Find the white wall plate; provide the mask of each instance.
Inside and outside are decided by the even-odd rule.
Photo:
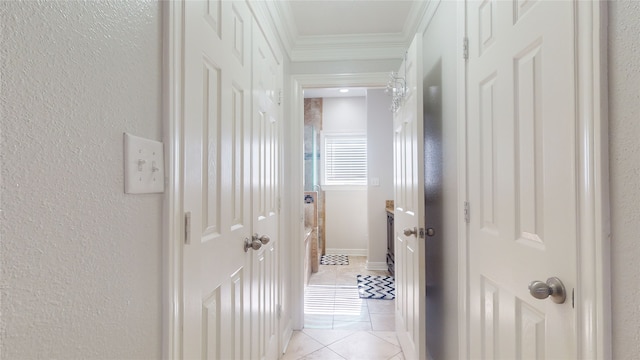
[[[131,194],[160,193],[164,192],[164,166],[163,143],[158,141],[147,139],[132,135],[128,133],[124,133],[124,157],[125,193]]]

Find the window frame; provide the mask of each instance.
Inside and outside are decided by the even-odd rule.
[[[320,175],[321,185],[323,188],[342,189],[359,189],[366,188],[368,183],[368,141],[367,134],[363,132],[323,132],[321,134],[321,158]],[[364,165],[364,178],[361,180],[339,181],[327,179],[327,162],[328,158],[327,153],[327,139],[341,139],[339,138],[346,139],[351,138],[360,140],[364,140],[364,159],[362,165]]]

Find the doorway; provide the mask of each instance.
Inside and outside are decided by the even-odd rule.
[[[378,271],[380,276],[388,276],[386,257],[386,203],[393,198],[393,179],[391,175],[393,162],[392,114],[389,110],[391,99],[381,88],[347,87],[304,89],[304,218],[305,230],[304,285],[356,286],[356,275]],[[327,259],[325,265],[331,264],[336,266],[318,266],[323,256]]]
[[[301,300],[305,298],[304,263],[304,245],[293,251],[301,256],[293,261],[294,279],[292,300],[294,328],[306,330],[293,334],[286,357],[295,356],[292,352],[301,343],[310,343],[318,347],[315,351],[339,351],[340,344],[353,344],[354,340],[371,341],[371,345],[355,347],[360,351],[368,349],[380,349],[376,344],[388,344],[390,349],[383,351],[400,352],[393,331],[380,332],[377,336],[370,334],[366,330],[377,326],[375,320],[371,321],[369,310],[373,313],[383,311],[379,307],[374,309],[375,305],[371,306],[357,297],[357,288],[341,286],[349,275],[355,282],[355,276],[366,272],[368,253],[353,253],[349,255],[350,264],[343,269],[324,267],[311,277],[310,284],[315,286],[312,291],[307,292],[307,312],[317,312],[305,320],[305,305]],[[292,113],[302,119],[304,115],[303,90],[313,90],[323,88],[337,88],[346,86],[382,88],[387,83],[388,73],[337,75],[315,75],[293,76],[293,96]],[[292,159],[292,163],[297,167],[298,179],[308,178],[310,174],[305,174],[305,161],[299,156],[305,152],[304,142],[298,141],[293,146],[291,153],[297,154],[297,159]],[[304,215],[304,198],[305,184],[302,180],[295,187],[300,190],[294,197],[296,204],[293,208],[298,208]],[[293,136],[304,139],[304,122],[298,122],[291,130]],[[305,235],[304,226],[297,226],[294,230],[295,234]],[[363,307],[366,311],[367,321],[351,321],[350,326],[348,320],[363,320]],[[319,181],[311,186],[311,190],[318,190],[318,185]],[[346,340],[347,335],[351,338],[350,342],[339,343],[340,340]],[[383,257],[381,264],[386,272],[386,264]],[[384,200],[379,207],[384,214]],[[331,316],[331,329],[327,324]],[[386,242],[382,241],[382,246],[386,249]],[[357,326],[367,329],[358,331]],[[386,236],[386,231],[382,231],[382,235]],[[386,226],[386,220],[382,225]],[[330,242],[327,246],[331,248]]]
[[[303,90],[307,89],[349,87],[384,87],[388,79],[388,73],[368,73],[364,74],[317,74],[291,75],[291,115],[299,119],[304,119],[304,105]],[[291,122],[291,126],[288,130],[291,139],[289,155],[289,161],[291,165],[291,178],[300,180],[292,182],[290,187],[291,195],[291,207],[293,214],[300,214],[301,221],[293,223],[291,229],[291,238],[303,239],[305,235],[303,213],[304,215],[304,169],[303,152],[304,126],[303,121]],[[291,248],[293,256],[291,262],[291,308],[292,328],[297,329],[302,329],[304,324],[304,280],[305,276],[304,265],[305,248],[303,241],[292,241]]]

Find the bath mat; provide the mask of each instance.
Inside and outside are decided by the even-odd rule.
[[[322,255],[320,264],[323,265],[349,265],[349,262],[348,255],[342,255],[329,254],[325,255]]]
[[[359,295],[360,298],[373,299],[378,299],[391,300],[395,299],[395,283],[393,277],[386,276],[364,275],[357,275],[357,283]]]

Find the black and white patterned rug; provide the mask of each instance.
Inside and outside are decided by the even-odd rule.
[[[320,263],[322,265],[349,265],[349,260],[347,255],[346,255],[325,254],[327,255],[322,255]]]
[[[357,275],[357,283],[359,295],[360,298],[373,299],[380,299],[391,300],[395,299],[395,282],[393,277],[386,276],[364,275]]]

